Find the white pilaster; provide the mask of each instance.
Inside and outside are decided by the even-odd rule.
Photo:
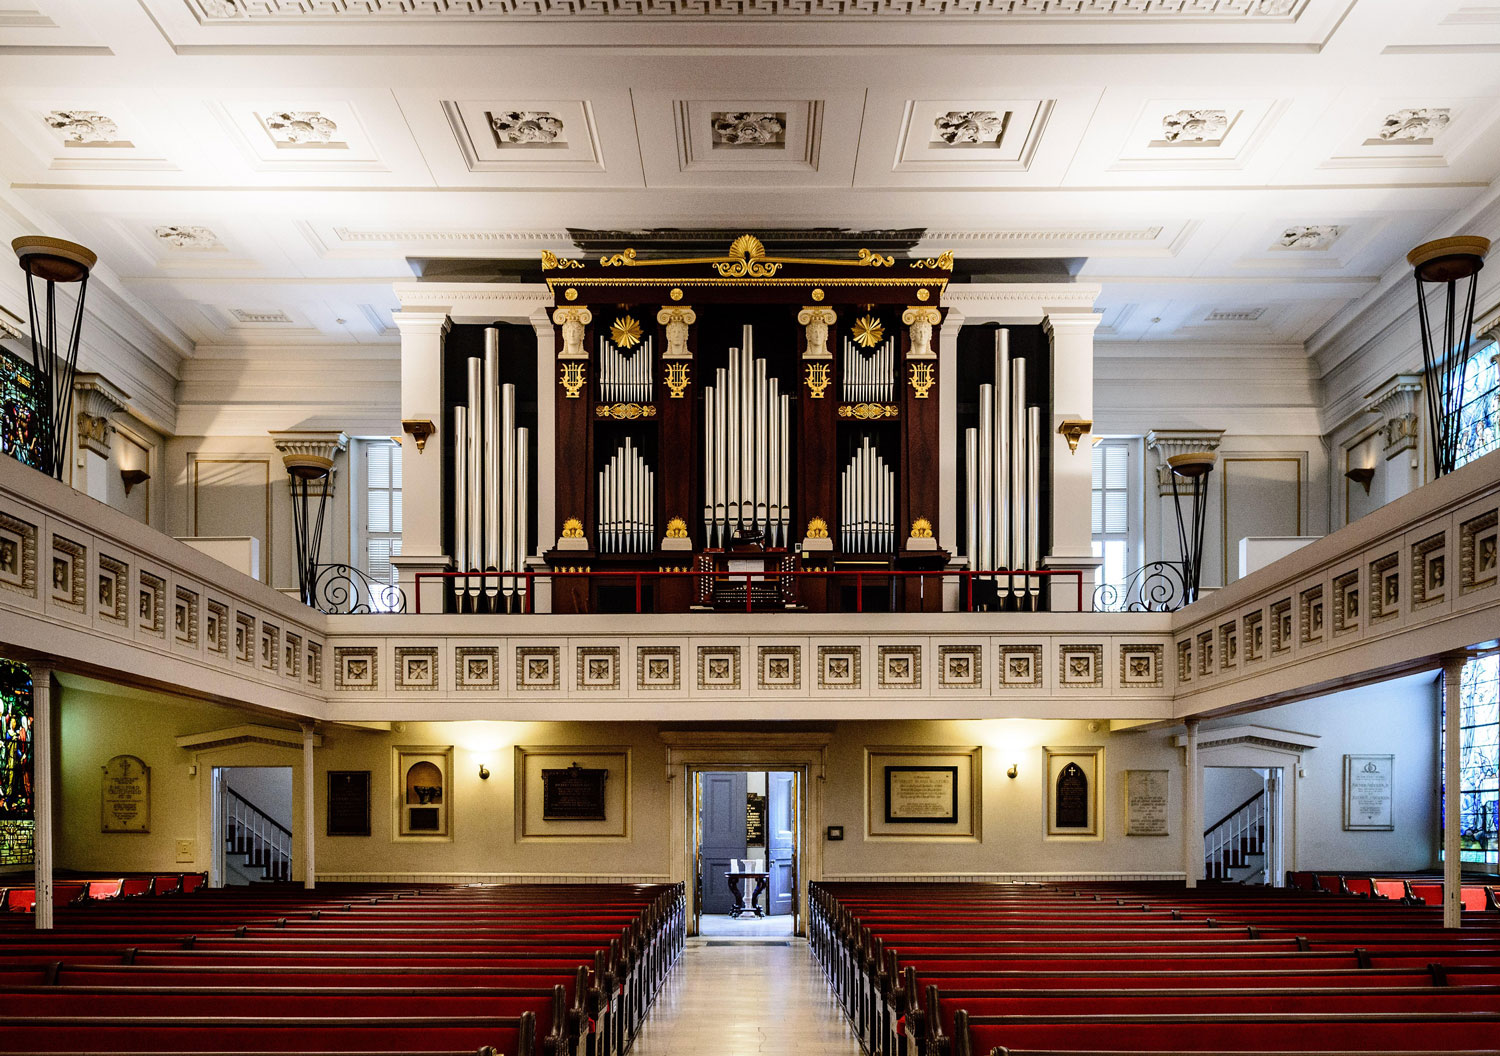
[[[957,429],[958,380],[959,372],[958,335],[965,322],[965,315],[956,308],[949,308],[938,333],[938,387],[940,443],[939,448],[939,546],[951,554],[958,554],[956,528],[959,521],[957,502],[957,477],[960,471]]]
[[[1199,718],[1189,716],[1186,720],[1186,736],[1184,758],[1183,797],[1183,818],[1182,822],[1184,870],[1187,888],[1195,888],[1204,874],[1205,845],[1201,803],[1201,769],[1198,762],[1198,736]]]
[[[442,373],[445,337],[451,326],[447,307],[411,307],[392,314],[402,338],[401,411],[403,420],[431,420],[438,428],[421,452],[409,438],[402,447],[403,516],[401,554],[392,560],[399,570],[399,582],[413,611],[419,603],[423,612],[441,612],[445,593],[440,580],[424,581],[420,603],[415,586],[416,573],[447,571],[452,564],[442,542],[442,505],[447,438],[442,435],[443,409]]]
[[[108,502],[108,483],[114,430],[112,419],[115,414],[124,410],[129,396],[98,373],[77,373],[74,380],[75,421],[74,426],[78,449],[73,486],[101,502]]]
[[[1052,505],[1051,544],[1043,562],[1048,569],[1076,569],[1083,573],[1083,609],[1090,608],[1101,559],[1092,556],[1092,460],[1088,450],[1071,451],[1066,439],[1056,430],[1063,420],[1093,418],[1094,334],[1101,318],[1099,313],[1049,310],[1042,324],[1051,345],[1052,421],[1042,423],[1051,443],[1051,499]],[[1072,577],[1049,577],[1052,611],[1078,610],[1077,587]]]
[[[313,723],[303,723],[301,727],[303,738],[303,851],[304,885],[305,889],[313,889],[316,885],[315,849],[316,845],[316,791],[317,787],[314,756],[315,728]]]
[[[32,729],[34,828],[33,836],[34,856],[34,880],[36,896],[34,927],[38,930],[51,930],[53,926],[53,825],[55,792],[52,761],[53,743],[52,667],[32,662],[29,666],[32,683]]]
[[[1443,928],[1460,928],[1462,915],[1461,886],[1461,784],[1461,681],[1466,657],[1460,655],[1443,658],[1444,721],[1443,834],[1444,865]]]

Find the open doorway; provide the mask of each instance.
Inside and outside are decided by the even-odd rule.
[[[798,874],[800,773],[793,771],[732,771],[704,770],[694,774],[695,895],[698,934],[713,937],[757,937],[790,936],[796,931]]]
[[[211,886],[242,886],[256,883],[285,882],[292,880],[293,771],[291,766],[269,767],[214,767],[212,771],[214,851],[210,879]]]
[[[1282,793],[1283,771],[1281,767],[1205,766],[1203,771],[1205,878],[1254,885],[1280,886],[1285,874],[1282,833]]]

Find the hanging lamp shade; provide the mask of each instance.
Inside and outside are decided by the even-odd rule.
[[[1457,236],[1427,242],[1413,249],[1407,256],[1417,283],[1420,333],[1424,367],[1424,385],[1434,476],[1446,475],[1456,467],[1461,425],[1465,373],[1472,345],[1477,277],[1491,244],[1488,239],[1476,236]]]

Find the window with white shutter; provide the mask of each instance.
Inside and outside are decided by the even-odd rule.
[[[368,440],[359,443],[363,461],[364,501],[360,519],[360,551],[364,560],[364,571],[378,584],[395,586],[397,580],[397,571],[391,560],[401,552],[402,499],[401,482],[401,445],[385,440]],[[383,598],[371,596],[372,607],[381,608]]]
[[[1094,555],[1104,560],[1099,572],[1099,583],[1120,586],[1138,565],[1136,537],[1139,533],[1138,526],[1132,524],[1132,513],[1138,506],[1138,485],[1135,480],[1139,441],[1127,439],[1103,439],[1093,446],[1092,533]]]

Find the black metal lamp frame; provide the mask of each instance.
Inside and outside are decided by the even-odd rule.
[[[26,275],[32,359],[39,383],[45,388],[47,415],[44,443],[45,469],[60,480],[67,462],[66,442],[73,404],[73,383],[76,372],[88,279],[97,258],[93,252],[78,244],[44,236],[26,236],[13,240],[13,248]],[[75,306],[65,349],[58,346],[59,313],[56,286],[78,283]],[[38,281],[43,287],[39,304]]]
[[[1464,377],[1472,345],[1477,277],[1490,244],[1485,238],[1460,236],[1425,243],[1407,254],[1416,279],[1427,410],[1435,477],[1445,475],[1456,469]],[[1429,304],[1440,287],[1442,303],[1441,318],[1434,320]]]
[[[1169,457],[1168,464],[1171,474],[1184,584],[1183,588],[1184,602],[1190,604],[1198,600],[1206,519],[1208,481],[1213,468],[1215,456],[1210,452],[1190,452]],[[1188,482],[1190,504],[1188,515],[1184,517],[1180,481]]]
[[[319,572],[318,560],[327,504],[335,475],[331,459],[309,455],[284,458],[288,473],[293,516],[299,591],[304,604],[316,608],[317,583]]]

